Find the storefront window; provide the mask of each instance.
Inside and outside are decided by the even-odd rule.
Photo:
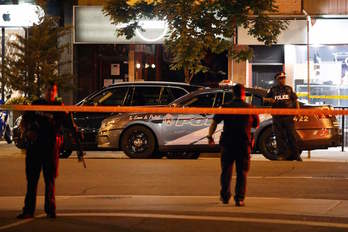
[[[170,65],[172,61],[171,55],[166,52],[164,45],[160,44],[140,44],[135,46],[135,56],[134,60],[135,72],[135,80],[154,81],[161,81],[184,82],[184,76],[182,71],[174,71],[170,69]]]
[[[348,106],[348,45],[338,45],[334,46],[330,45],[318,45],[316,46],[310,46],[310,52],[309,56],[310,60],[310,82],[309,80],[310,98],[309,103],[314,104],[329,104],[333,106]],[[307,47],[304,45],[297,46],[291,45],[285,45],[285,51],[287,72],[291,77],[296,91],[300,98],[305,101],[308,101],[307,60]]]
[[[161,79],[162,57],[162,46],[160,45],[135,45],[135,69],[136,67],[135,75],[135,79],[138,80],[140,79],[150,81],[159,80]]]
[[[284,49],[282,45],[276,45],[268,47],[259,45],[257,46],[249,46],[253,49],[254,53],[253,57],[250,63],[252,64],[251,70],[252,74],[252,87],[258,87],[266,89],[270,88],[275,84],[274,80],[274,76],[279,72],[283,71],[284,61]]]

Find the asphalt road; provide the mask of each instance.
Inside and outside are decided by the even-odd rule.
[[[180,231],[337,231],[348,231],[348,162],[289,162],[252,161],[248,180],[247,207],[237,208],[232,204],[226,206],[221,204],[218,197],[219,185],[219,158],[202,158],[198,160],[130,160],[121,155],[114,158],[97,158],[99,153],[89,152],[86,169],[73,158],[60,161],[60,174],[57,180],[57,208],[58,218],[54,220],[46,219],[42,211],[43,199],[39,197],[35,220],[19,221],[14,218],[21,209],[25,192],[24,155],[11,145],[0,144],[0,231]],[[41,177],[38,191],[39,195],[43,194],[43,182]]]

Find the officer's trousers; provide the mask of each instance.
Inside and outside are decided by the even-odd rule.
[[[292,116],[277,116],[273,117],[273,131],[276,137],[276,138],[278,153],[281,157],[282,158],[291,159],[289,160],[297,159],[300,154],[298,145],[296,135],[295,125]]]
[[[221,146],[221,173],[220,180],[221,186],[220,195],[223,200],[229,200],[231,196],[231,181],[233,168],[233,164],[236,163],[236,173],[237,179],[236,177],[235,193],[234,200],[238,201],[244,200],[246,192],[247,178],[247,174],[249,170],[250,164],[250,152],[249,145],[245,144],[239,144],[238,146],[232,147],[227,147]]]
[[[57,173],[58,158],[56,148],[55,150],[55,145],[51,146],[47,146],[41,145],[42,146],[35,145],[27,148],[26,161],[26,170],[27,186],[27,190],[25,198],[25,205],[23,209],[23,213],[34,214],[36,206],[37,187],[40,175],[41,169],[43,170],[43,173],[45,185],[45,212],[48,214],[54,214],[56,209],[55,196],[55,180]]]

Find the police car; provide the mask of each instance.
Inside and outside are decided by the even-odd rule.
[[[97,136],[99,148],[121,150],[125,152],[130,158],[153,158],[165,155],[169,158],[198,158],[201,152],[217,152],[219,149],[218,145],[214,146],[209,145],[206,138],[213,115],[199,114],[163,114],[141,113],[122,113],[106,118],[102,123]],[[322,115],[308,116],[304,115],[294,117],[300,149],[305,150],[323,149],[325,148],[339,146],[341,142],[341,134],[338,123],[335,116],[328,116]],[[198,90],[182,97],[169,104],[170,107],[219,107],[224,103],[232,100],[233,94],[230,88],[225,86],[218,88],[209,88]],[[253,133],[255,140],[254,152],[259,152],[272,161],[278,159],[275,136],[272,131],[272,117],[269,115],[260,115],[260,126]],[[267,91],[263,89],[253,88],[246,88],[247,101],[256,107],[264,107],[263,99]],[[215,142],[219,141],[222,128],[222,124],[219,124],[214,136]],[[313,106],[300,103],[301,108],[321,108],[330,106]]]
[[[111,85],[91,94],[76,104],[79,106],[141,106],[166,105],[178,98],[198,89],[202,88],[202,86],[192,85],[184,83],[156,81],[138,81],[136,82],[123,82]],[[103,119],[107,118],[112,113],[86,112],[78,112],[73,114],[74,120],[80,131],[84,134],[84,139],[82,142],[83,149],[88,150],[97,150],[96,135]],[[71,155],[72,151],[76,149],[76,145],[71,137],[71,132],[68,130],[64,130],[64,141],[61,158],[66,158]],[[15,144],[18,148],[23,148],[19,127],[21,120],[21,116],[16,120],[13,132]]]

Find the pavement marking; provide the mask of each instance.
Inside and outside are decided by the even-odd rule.
[[[143,218],[166,219],[180,219],[184,220],[209,221],[237,222],[261,223],[270,224],[278,224],[295,225],[314,226],[319,227],[342,228],[348,229],[348,224],[344,223],[323,222],[313,221],[290,220],[282,219],[266,219],[246,217],[237,217],[215,216],[208,216],[188,215],[166,214],[130,213],[61,213],[56,216],[67,217],[122,217]]]
[[[286,219],[276,219],[262,218],[244,217],[222,216],[192,215],[182,214],[173,214],[129,213],[108,213],[98,212],[94,213],[94,212],[85,213],[81,212],[82,213],[58,213],[58,216],[65,217],[124,217],[143,218],[166,219],[194,220],[197,221],[212,221],[235,222],[253,223],[276,224],[298,225],[309,226],[323,227],[334,228],[341,228],[348,229],[348,223],[323,222],[319,221],[290,220]],[[70,198],[84,198],[88,199],[93,198],[103,198],[107,197],[128,198],[140,198],[144,197],[157,198],[203,198],[218,199],[218,196],[176,196],[154,195],[77,195],[73,196],[57,196],[57,200],[58,199],[66,200]],[[18,226],[29,223],[38,218],[41,218],[45,216],[45,214],[41,214],[34,218],[16,222],[6,225],[0,226],[0,231]],[[17,196],[0,196],[0,200],[6,200],[24,198]],[[266,197],[247,197],[250,199],[286,199],[288,198]],[[41,198],[44,196],[40,196]]]
[[[221,197],[218,195],[126,195],[128,194],[123,195],[103,194],[97,195],[99,194],[91,194],[89,195],[60,195],[56,196],[56,199],[67,200],[65,199],[76,198],[118,198],[122,199],[127,198],[149,198],[147,197],[154,198],[205,198],[214,199],[214,198],[218,199]],[[246,198],[251,199],[263,199],[276,200],[274,199],[281,200],[319,200],[317,201],[324,200],[339,201],[343,201],[345,200],[333,199],[322,199],[296,198],[292,198],[270,197],[253,197],[251,196]],[[24,199],[24,196],[0,196],[0,200],[20,200]],[[44,195],[37,195],[38,199],[44,198]]]
[[[37,216],[34,217],[36,218],[25,219],[9,224],[2,226],[0,226],[0,231],[3,230],[9,229],[15,227],[25,224],[29,223],[30,222],[36,220],[34,219],[42,218],[46,215],[45,214],[41,214]]]
[[[161,219],[178,219],[182,220],[203,221],[210,221],[233,222],[258,223],[269,224],[295,225],[312,226],[318,227],[335,228],[341,228],[348,229],[348,224],[346,223],[323,222],[317,221],[290,220],[284,219],[267,219],[247,217],[240,217],[218,216],[210,216],[190,215],[168,214],[160,214],[138,213],[60,213],[56,216],[63,217],[123,217],[138,218]],[[30,219],[28,219],[9,224],[8,225],[0,226],[0,231],[20,226],[26,224],[35,220],[35,219],[44,217],[46,215],[42,214]]]
[[[312,179],[325,180],[329,179],[330,180],[348,180],[348,177],[330,176],[248,176],[248,179]],[[236,178],[234,175],[232,178]]]

